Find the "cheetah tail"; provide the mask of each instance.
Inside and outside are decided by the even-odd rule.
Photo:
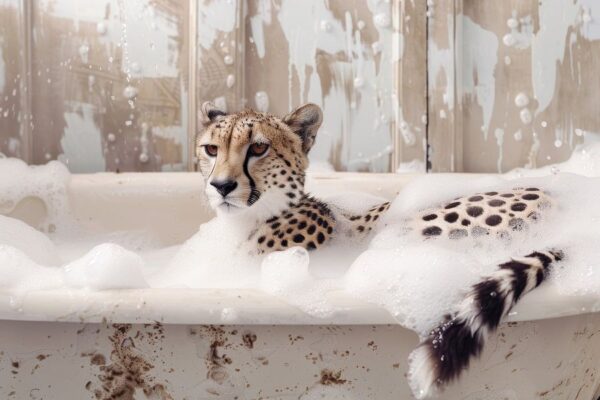
[[[468,367],[471,358],[477,357],[481,352],[488,334],[494,332],[499,324],[521,297],[541,284],[551,263],[561,260],[563,256],[562,251],[552,250],[553,251],[534,252],[522,258],[517,258],[499,265],[499,269],[473,286],[468,294],[459,305],[457,311],[445,317],[445,321],[433,330],[411,354],[409,358],[409,382],[414,395],[420,399],[429,397],[441,390],[448,383],[458,378],[462,371]]]

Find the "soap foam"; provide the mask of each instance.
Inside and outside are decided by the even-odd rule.
[[[63,271],[64,283],[69,287],[96,290],[133,288],[143,288],[148,286],[143,275],[144,262],[141,256],[114,244],[106,243],[95,247],[82,257],[63,267]]]
[[[0,245],[10,246],[18,249],[38,264],[59,265],[60,259],[55,245],[47,236],[23,222],[19,220],[0,215]]]
[[[325,294],[336,289],[341,289],[340,279],[328,278],[317,279],[309,270],[310,257],[306,249],[299,247],[294,247],[285,251],[271,253],[262,261],[260,287],[265,292],[283,299],[311,316],[324,318],[329,316],[336,311],[326,300]]]
[[[7,290],[20,294],[33,290],[41,290],[59,287],[63,284],[60,275],[60,269],[39,265],[29,258],[24,252],[17,248],[7,245],[0,245],[0,289]]]
[[[12,158],[0,158],[0,214],[6,214],[12,211],[19,201],[29,197],[39,198],[43,201],[47,209],[47,217],[45,223],[39,227],[42,231],[49,232],[64,230],[70,228],[74,223],[70,213],[67,188],[70,180],[69,170],[60,162],[52,161],[43,166],[29,166],[23,161]]]
[[[209,288],[257,288],[259,281],[260,257],[251,255],[251,249],[243,244],[249,235],[252,228],[251,224],[238,220],[234,221],[226,215],[221,218],[215,218],[201,226],[199,232],[183,244],[176,253],[163,272],[159,272],[152,278],[153,286],[162,287]]]

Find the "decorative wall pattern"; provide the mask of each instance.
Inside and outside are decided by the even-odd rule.
[[[105,0],[92,2],[80,0],[0,0],[0,153],[38,164],[59,158],[75,172],[181,170],[194,168],[190,141],[198,129],[195,109],[208,99],[231,111],[249,107],[282,115],[306,101],[321,104],[326,118],[311,156],[313,170],[387,171],[408,170],[499,172],[522,166],[534,167],[565,160],[577,144],[598,138],[600,98],[598,93],[600,57],[600,3],[592,0],[512,0],[508,1],[452,0]]]

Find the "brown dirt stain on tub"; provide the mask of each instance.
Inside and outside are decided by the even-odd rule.
[[[297,342],[300,341],[304,340],[304,337],[299,335],[294,336],[291,334],[288,335],[288,336],[290,344],[293,345]]]
[[[90,365],[97,367],[99,371],[96,375],[98,382],[94,383],[89,380],[84,387],[92,393],[97,400],[135,400],[134,395],[137,389],[141,389],[146,397],[161,400],[174,400],[167,392],[164,384],[155,382],[155,378],[149,372],[155,367],[136,346],[136,340],[143,341],[152,346],[156,345],[156,341],[162,334],[159,328],[153,328],[157,324],[145,326],[145,331],[138,331],[132,335],[132,324],[112,324],[113,331],[109,338],[112,348],[108,361],[104,355],[97,353],[85,353],[81,355],[90,358]]]
[[[249,349],[253,349],[254,347],[254,343],[256,342],[257,338],[256,334],[252,332],[246,331],[242,336],[243,345]]]
[[[209,341],[209,349],[205,357],[205,361],[207,368],[207,378],[214,381],[220,385],[230,376],[225,366],[233,363],[233,361],[224,351],[232,346],[229,341],[229,334],[236,335],[238,331],[227,333],[223,326],[209,325],[204,326],[200,326],[191,333],[196,334]]]
[[[323,385],[339,385],[346,384],[347,380],[341,378],[342,371],[334,371],[327,369],[321,370],[321,375],[319,383]]]
[[[17,374],[19,373],[20,363],[19,361],[13,361],[15,360],[11,361],[11,366],[12,368],[11,373],[16,375]]]

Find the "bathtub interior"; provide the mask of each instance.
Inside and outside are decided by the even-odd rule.
[[[430,258],[428,248],[419,243],[369,258],[352,273],[340,259],[349,264],[367,249],[367,245],[353,242],[337,247],[309,266],[306,254],[296,252],[267,258],[242,280],[243,271],[222,267],[231,259],[227,249],[214,270],[197,271],[196,261],[205,257],[196,247],[208,252],[220,245],[217,230],[229,235],[230,226],[215,224],[214,215],[204,198],[202,176],[191,173],[108,174],[70,175],[55,163],[33,169],[13,160],[2,160],[18,164],[8,176],[10,169],[3,164],[5,193],[2,213],[46,232],[60,248],[62,259],[76,260],[64,266],[60,276],[50,275],[43,280],[45,269],[39,270],[43,285],[35,290],[14,290],[6,285],[0,292],[0,317],[7,319],[31,319],[98,322],[105,318],[118,322],[138,322],[161,321],[168,323],[384,324],[399,323],[421,332],[438,319],[473,279],[478,266],[461,270],[453,268],[453,274],[438,274],[449,258],[455,266],[464,262],[459,253],[442,250]],[[350,207],[373,198],[392,200],[401,192],[394,205],[409,212],[427,202],[434,203],[460,194],[464,191],[495,185],[514,185],[524,174],[518,171],[506,177],[470,175],[440,175],[432,177],[407,174],[313,173],[308,176],[307,191]],[[597,268],[590,262],[573,276],[586,284],[576,290],[557,279],[530,294],[508,317],[513,321],[550,318],[598,311],[600,307]],[[165,283],[163,274],[149,285],[141,283],[139,268],[158,269],[175,258],[188,238],[192,252],[182,260],[187,267],[176,271],[177,281]],[[581,191],[595,178],[571,177],[546,168],[547,177],[526,181]],[[591,176],[596,169],[590,167],[589,154],[600,151],[598,146],[574,154],[571,161],[557,167],[566,172],[585,170]],[[399,260],[422,260],[414,272],[386,270],[389,257]],[[82,271],[95,263],[106,270],[91,278]],[[199,226],[207,228],[209,235],[193,243]],[[106,242],[118,243],[133,251],[107,246]],[[68,285],[43,286],[54,279]],[[437,296],[437,303],[422,301]],[[545,171],[527,171],[534,176]],[[418,311],[407,315],[407,307]],[[219,268],[227,270],[219,278]],[[50,188],[39,192],[40,185]],[[423,280],[437,277],[432,283]],[[207,285],[202,281],[210,274]],[[17,192],[11,185],[22,187]]]

